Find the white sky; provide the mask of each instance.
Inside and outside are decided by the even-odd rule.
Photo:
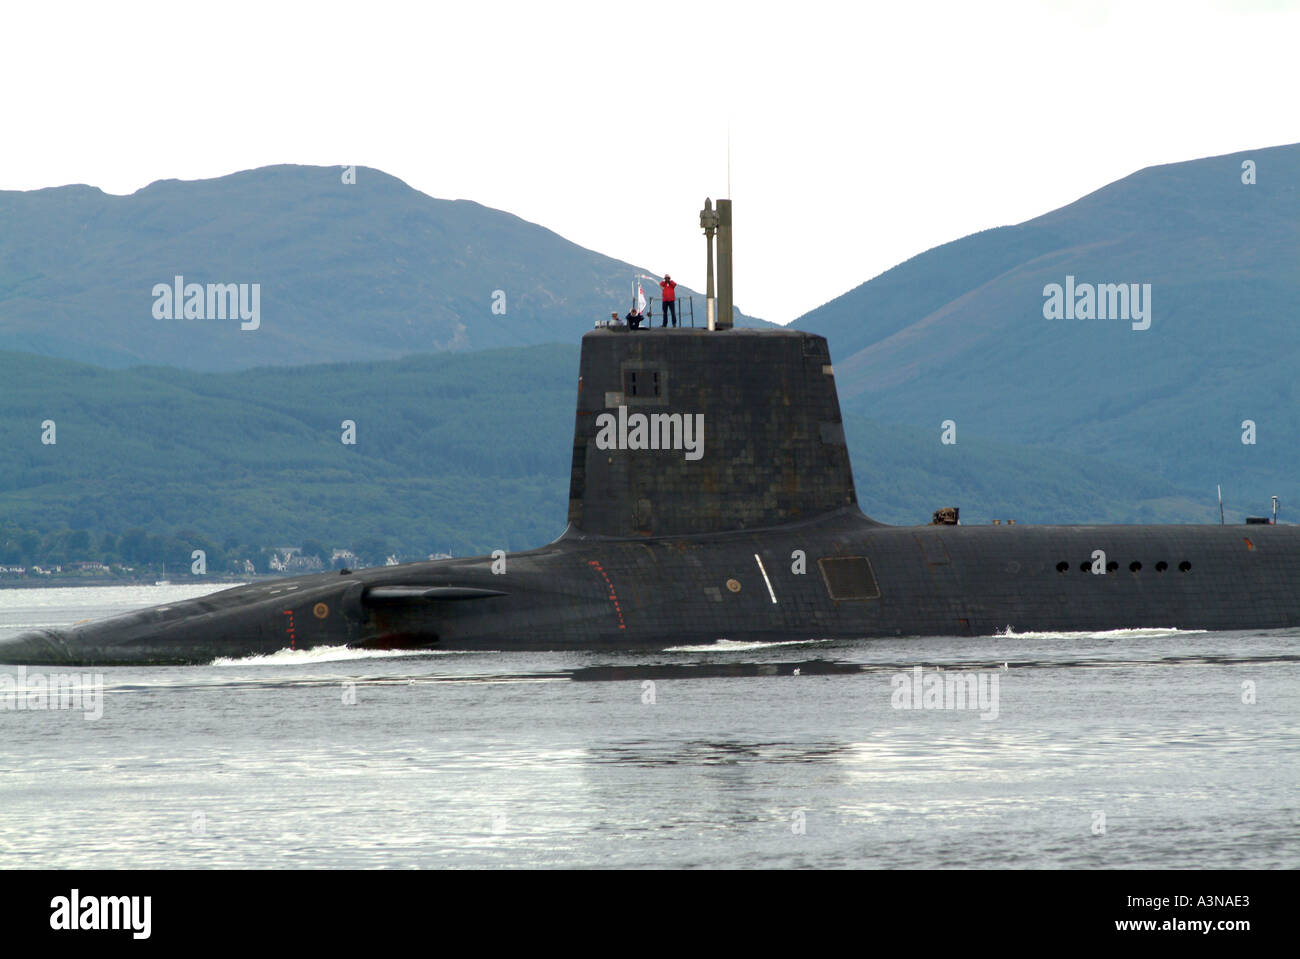
[[[736,226],[736,304],[751,314],[784,323],[920,251],[977,230],[1031,218],[1147,165],[1300,141],[1300,4],[1256,0],[996,3],[712,2],[380,3],[14,3],[0,13],[0,190],[87,183],[124,194],[162,178],[204,179],[272,163],[359,164],[380,168],[433,196],[470,199],[518,214],[585,246],[702,288],[705,262],[697,215],[705,196],[726,196],[728,126]]]

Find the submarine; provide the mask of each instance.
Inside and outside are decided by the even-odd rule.
[[[1300,527],[1265,525],[961,525],[941,510],[930,525],[903,527],[876,522],[858,507],[827,340],[814,333],[785,329],[737,329],[730,324],[730,202],[718,201],[727,235],[718,228],[719,294],[713,315],[713,227],[702,218],[709,241],[710,313],[707,327],[638,329],[606,321],[581,338],[566,529],[553,543],[530,551],[324,573],[251,584],[64,629],[39,629],[0,640],[0,663],[31,665],[193,664],[324,645],[372,649],[621,650],[718,641],[851,640],[903,636],[979,636],[1004,631],[1090,631],[1150,627],[1208,630],[1285,628],[1300,624]]]

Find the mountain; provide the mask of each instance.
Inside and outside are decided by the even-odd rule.
[[[575,340],[595,322],[630,306],[634,274],[651,272],[572,244],[546,228],[470,201],[434,199],[377,170],[356,167],[354,183],[345,183],[341,168],[285,165],[256,169],[206,181],[158,181],[128,196],[114,196],[85,185],[0,194],[0,348],[118,367],[144,363],[213,371],[264,366],[395,358],[414,353],[468,350]],[[176,275],[203,287],[203,319],[156,319],[157,286],[173,287]],[[248,313],[253,313],[252,284],[258,284],[257,325],[239,318],[221,290],[208,313],[207,284],[246,284]],[[697,322],[703,324],[704,300],[696,293]],[[183,287],[173,315],[181,316],[187,294]],[[741,325],[761,323],[739,315]]]
[[[1262,514],[1273,494],[1300,505],[1300,413],[1296,383],[1300,343],[1295,307],[1300,295],[1300,145],[1288,145],[1144,169],[1057,210],[1021,224],[982,232],[926,251],[797,319],[795,326],[825,334],[831,345],[840,395],[846,410],[912,428],[908,434],[939,444],[942,421],[956,422],[958,458],[967,439],[976,437],[1122,463],[1141,473],[1162,476],[1212,502],[1216,484],[1222,483],[1229,500]],[[1081,285],[1134,284],[1150,297],[1150,328],[1139,319],[1045,318],[1052,284],[1074,283],[1079,306],[1086,298]],[[1255,184],[1244,183],[1246,160],[1254,163]]]
[[[330,547],[350,547],[378,562],[392,550],[411,558],[438,552],[473,554],[541,546],[562,532],[566,513],[579,347],[551,345],[457,354],[418,355],[398,360],[205,374],[151,366],[115,370],[17,353],[0,353],[4,402],[0,406],[0,564],[121,557],[130,562],[166,562],[169,572],[188,569],[191,549],[205,549],[217,571],[220,556],[250,557],[261,547],[299,545],[314,539]],[[861,502],[867,513],[889,522],[924,523],[936,507],[959,503],[967,520],[1068,521],[1186,519],[1197,507],[1188,491],[1112,463],[962,439],[963,454],[857,416],[845,423]],[[356,443],[344,444],[345,421],[352,421]]]
[[[565,512],[579,336],[635,271],[509,216],[471,203],[432,200],[375,171],[358,170],[356,187],[339,184],[336,169],[277,167],[199,183],[160,183],[123,198],[82,187],[0,196],[0,341],[20,351],[0,353],[0,563],[28,561],[38,552],[75,559],[113,555],[185,569],[191,547],[238,557],[257,547],[317,541],[375,557],[516,550],[545,543],[561,532]],[[830,338],[861,507],[886,523],[924,523],[939,506],[958,505],[967,522],[1205,522],[1215,518],[1214,484],[1224,483],[1230,520],[1267,511],[1269,494],[1281,496],[1283,520],[1300,495],[1300,414],[1292,397],[1299,339],[1288,309],[1298,293],[1300,147],[1282,147],[1145,170],[1026,224],[987,231],[926,252],[799,319],[798,324]],[[268,263],[259,330],[240,332],[238,320],[154,320],[150,285],[179,272],[195,282],[260,282],[255,265]],[[1136,283],[1152,320],[1045,319],[1045,287]],[[507,289],[507,314],[491,314],[491,291]],[[1242,161],[1255,161],[1258,183],[1241,183]],[[945,420],[955,421],[957,444],[940,442]],[[340,442],[346,419],[356,425],[356,445]],[[57,443],[41,443],[47,419],[56,423]],[[1255,423],[1257,443],[1241,443],[1246,419]],[[499,280],[509,262],[518,282]]]

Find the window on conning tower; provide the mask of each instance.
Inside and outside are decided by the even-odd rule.
[[[624,392],[626,397],[659,397],[661,393],[661,374],[659,370],[625,370],[624,375]]]

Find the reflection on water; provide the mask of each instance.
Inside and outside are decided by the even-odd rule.
[[[679,743],[668,743],[644,741],[629,741],[590,750],[587,761],[627,764],[640,766],[719,765],[826,762],[848,753],[852,744],[830,743],[762,743],[731,741],[690,741]]]
[[[104,717],[92,722],[73,710],[6,708],[0,692],[0,867],[194,867],[617,866],[626,867],[1294,867],[1300,864],[1297,632],[1216,634],[1142,631],[1142,635],[1027,636],[675,649],[652,654],[512,653],[361,655],[339,650],[184,667],[102,669]],[[181,597],[147,586],[143,592],[0,591],[0,630],[69,622]],[[993,722],[967,709],[893,708],[893,679],[918,664],[930,672],[998,675],[1001,704]]]

